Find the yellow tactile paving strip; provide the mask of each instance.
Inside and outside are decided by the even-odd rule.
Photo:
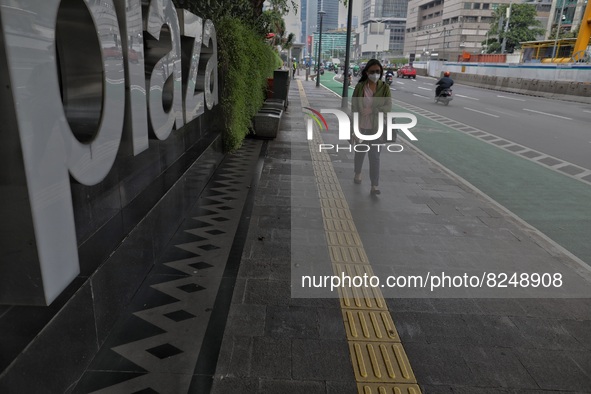
[[[338,288],[344,323],[347,335],[353,368],[360,394],[422,394],[415,377],[380,289],[353,286]],[[337,177],[328,154],[319,152],[317,146],[323,141],[316,129],[312,140],[308,142],[322,210],[326,237],[334,275],[361,276],[372,276],[373,272]],[[302,107],[309,106],[302,82],[297,80]]]

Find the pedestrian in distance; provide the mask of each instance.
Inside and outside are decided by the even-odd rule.
[[[363,135],[375,135],[379,127],[379,117],[384,117],[386,113],[391,110],[391,93],[390,88],[382,79],[384,70],[378,59],[370,59],[361,72],[361,76],[354,90],[352,97],[351,110],[353,114],[359,113],[359,132]],[[382,136],[377,140],[371,140],[366,142],[369,147],[367,153],[369,160],[369,175],[371,184],[370,195],[376,195],[382,194],[379,189],[380,157],[380,147],[376,144],[383,144],[386,142],[384,138],[385,133],[382,129]],[[366,152],[362,150],[356,150],[354,160],[354,183],[359,185],[362,181],[361,174]],[[364,142],[352,133],[352,144],[358,144]],[[381,124],[385,125],[385,121]]]

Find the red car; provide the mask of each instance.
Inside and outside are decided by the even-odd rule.
[[[397,77],[401,77],[403,78],[405,77],[412,78],[416,79],[416,69],[413,68],[415,67],[409,66],[408,65],[402,67],[397,70]]]

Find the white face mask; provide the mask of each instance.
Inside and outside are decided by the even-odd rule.
[[[368,76],[368,77],[371,81],[375,83],[376,82],[380,79],[380,75],[378,74],[371,74],[369,75]]]

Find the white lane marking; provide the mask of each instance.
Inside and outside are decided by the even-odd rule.
[[[427,84],[432,85],[434,84],[431,82],[423,82],[423,84]]]
[[[418,86],[420,87],[417,88],[424,90],[432,91],[431,90],[433,89],[430,89]]]
[[[521,101],[525,102],[527,100],[517,98],[509,97],[505,96],[497,95],[498,98],[503,98],[512,100]]]
[[[524,108],[523,110],[526,111],[541,114],[545,115],[559,118],[568,120],[572,120],[572,118],[570,118],[558,115],[552,114],[547,113],[533,110]]]
[[[405,84],[402,82],[396,81],[396,83],[403,85]]]
[[[511,116],[518,116],[518,115],[505,112],[496,109],[490,108],[485,108],[488,110],[492,112],[495,112],[500,113],[504,115]]]
[[[431,98],[421,95],[417,94],[413,94],[413,96],[421,97],[426,99],[430,99]]]
[[[584,110],[584,112],[589,113],[591,113],[591,111],[588,110]]]
[[[493,117],[499,118],[499,116],[497,115],[492,114],[477,110],[465,107],[464,108],[464,109],[475,112],[486,115]]]
[[[457,94],[454,96],[465,98],[474,100],[479,101],[479,99],[478,98],[474,98],[470,97]]]

